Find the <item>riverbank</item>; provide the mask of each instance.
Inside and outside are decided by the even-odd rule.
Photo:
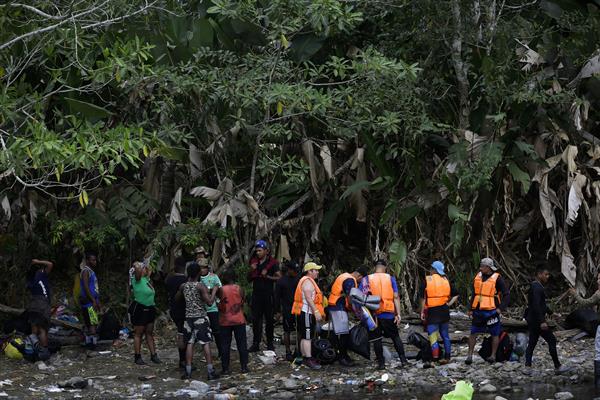
[[[473,383],[477,399],[495,399],[497,395],[507,399],[553,398],[555,392],[570,391],[578,399],[593,399],[593,339],[588,337],[572,342],[565,340],[560,342],[558,348],[560,359],[572,368],[567,374],[556,376],[545,343],[541,340],[536,350],[533,368],[526,368],[522,362],[513,362],[488,364],[476,355],[473,365],[467,366],[464,362],[467,350],[466,344],[454,344],[452,363],[429,369],[422,369],[422,363],[412,360],[408,368],[401,369],[395,359],[390,360],[386,371],[376,371],[374,362],[354,356],[358,366],[347,368],[331,364],[318,371],[312,371],[305,367],[292,365],[283,359],[284,349],[278,345],[276,350],[279,357],[274,365],[265,365],[256,354],[251,354],[250,373],[241,375],[235,358],[232,362],[232,375],[210,382],[205,381],[205,366],[199,351],[194,363],[198,368],[191,382],[180,380],[181,371],[177,369],[177,353],[173,342],[174,334],[170,329],[158,339],[158,352],[163,364],[140,366],[134,364],[131,338],[120,347],[107,345],[93,352],[87,351],[78,346],[66,346],[47,362],[33,364],[0,356],[0,397],[5,398],[43,398],[60,399],[83,398],[95,399],[176,398],[276,398],[281,399],[304,398],[322,398],[333,399],[372,398],[376,399],[399,398],[426,400],[440,399],[441,394],[451,390],[457,380],[467,380]],[[58,385],[73,377],[72,383],[86,388],[62,388]]]

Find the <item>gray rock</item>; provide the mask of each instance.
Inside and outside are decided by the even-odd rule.
[[[480,386],[479,392],[482,393],[495,393],[497,390],[498,389],[494,386],[490,384],[486,384],[481,387]]]
[[[298,382],[294,379],[285,379],[283,383],[283,387],[286,389],[291,390],[297,389],[299,386]]]
[[[280,391],[282,392],[278,392],[272,395],[271,398],[276,399],[292,399],[296,397],[295,393],[288,391]]]
[[[495,396],[494,400],[507,400],[507,399],[501,396]]]
[[[202,381],[192,380],[189,385],[189,388],[196,391],[202,395],[208,393],[209,389],[210,391],[210,386]]]
[[[554,398],[557,400],[566,400],[573,399],[574,397],[574,395],[572,393],[568,392],[557,392],[556,394],[555,392]]]
[[[83,378],[83,377],[76,376],[64,381],[59,382],[58,385],[61,388],[67,388],[82,389],[87,387],[88,385],[88,380]]]

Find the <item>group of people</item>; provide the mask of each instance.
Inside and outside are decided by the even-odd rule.
[[[308,262],[302,267],[296,262],[287,260],[282,271],[278,261],[272,256],[267,241],[257,240],[247,278],[252,284],[251,312],[252,316],[253,343],[247,347],[244,293],[233,270],[226,270],[220,278],[211,271],[207,252],[201,247],[196,249],[194,260],[177,257],[173,270],[165,280],[169,301],[169,314],[176,326],[180,368],[184,370],[183,378],[190,379],[193,370],[192,363],[195,343],[202,345],[206,361],[208,379],[218,378],[209,344],[215,342],[222,367],[221,374],[230,374],[230,352],[232,337],[235,337],[242,373],[248,372],[249,353],[259,351],[265,323],[266,350],[274,350],[274,324],[276,311],[280,311],[284,333],[283,340],[287,360],[292,361],[300,354],[303,364],[312,369],[320,369],[321,365],[312,353],[312,343],[325,319],[329,321],[329,331],[335,335],[336,358],[341,366],[352,366],[355,362],[349,357],[351,320],[353,316],[368,329],[369,342],[373,344],[378,369],[385,369],[382,338],[391,339],[401,366],[408,365],[398,327],[401,323],[399,287],[395,277],[389,274],[385,260],[376,260],[371,273],[366,265],[340,274],[334,280],[329,294],[326,298],[317,278],[322,267],[314,262]],[[509,304],[510,294],[508,285],[499,273],[497,264],[490,258],[483,258],[473,282],[473,292],[469,300],[468,313],[472,320],[465,364],[472,364],[477,334],[491,335],[491,353],[486,361],[495,363],[502,326],[501,319]],[[449,333],[450,308],[458,299],[458,293],[446,274],[442,261],[434,261],[419,290],[421,316],[429,338],[432,360],[424,362],[424,368],[431,367],[433,361],[443,365],[451,359],[452,351]],[[148,267],[137,261],[130,270],[129,279],[133,299],[128,311],[134,330],[134,363],[144,364],[141,354],[142,338],[146,342],[152,363],[161,363],[156,351],[153,330],[156,315],[155,292]],[[534,350],[540,336],[545,339],[557,373],[565,371],[558,358],[556,340],[547,321],[552,312],[547,306],[544,288],[549,278],[548,268],[537,269],[528,294],[528,307],[524,317],[528,324],[529,340],[524,363],[531,367]],[[50,261],[33,259],[28,279],[28,286],[31,292],[30,310],[32,330],[39,340],[40,358],[48,357],[48,323],[50,315],[50,288],[48,276],[54,266]],[[101,307],[96,272],[97,258],[95,254],[87,253],[76,284],[84,325],[84,345],[94,347],[98,340],[96,332]],[[596,339],[596,381],[600,386],[600,327]],[[572,291],[577,301],[584,305],[600,304],[600,277],[599,291],[587,301]],[[376,299],[371,312],[365,312],[364,302]],[[292,332],[296,332],[295,355],[292,340]]]

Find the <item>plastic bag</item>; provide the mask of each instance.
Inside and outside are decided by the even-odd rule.
[[[462,381],[458,381],[455,386],[454,390],[442,396],[441,400],[471,400],[474,392],[473,386],[470,382]]]
[[[351,328],[349,333],[350,337],[350,350],[363,357],[370,360],[370,355],[369,334],[367,329],[361,323]]]

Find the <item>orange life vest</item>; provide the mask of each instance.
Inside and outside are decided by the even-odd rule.
[[[334,282],[332,287],[331,292],[328,298],[328,304],[331,306],[335,306],[338,300],[342,297],[343,293],[343,282],[349,279],[353,279],[355,289],[357,286],[357,282],[353,275],[349,273],[343,273],[338,276]],[[350,302],[348,297],[346,296],[345,304],[347,309],[350,309]]]
[[[425,290],[426,294],[426,307],[430,308],[444,305],[449,302],[451,290],[450,285],[447,278],[443,277],[438,274],[434,274],[426,277],[426,286]]]
[[[369,289],[372,295],[376,296],[380,296],[380,307],[374,314],[379,314],[387,312],[395,313],[394,297],[394,293],[391,281],[391,276],[386,273],[375,273],[368,276],[369,285]]]
[[[294,315],[300,315],[302,311],[303,301],[303,296],[302,287],[305,281],[307,280],[311,282],[315,289],[315,294],[314,303],[317,309],[322,316],[325,316],[323,304],[323,296],[321,291],[315,281],[311,278],[307,276],[303,276],[299,281],[296,288],[294,297],[294,301],[291,313]]]
[[[475,296],[472,305],[472,309],[477,309],[478,305],[480,310],[492,310],[496,309],[496,304],[495,300],[499,297],[496,291],[496,281],[501,276],[497,273],[493,273],[486,281],[483,281],[481,272],[479,272],[474,279],[474,290]]]

